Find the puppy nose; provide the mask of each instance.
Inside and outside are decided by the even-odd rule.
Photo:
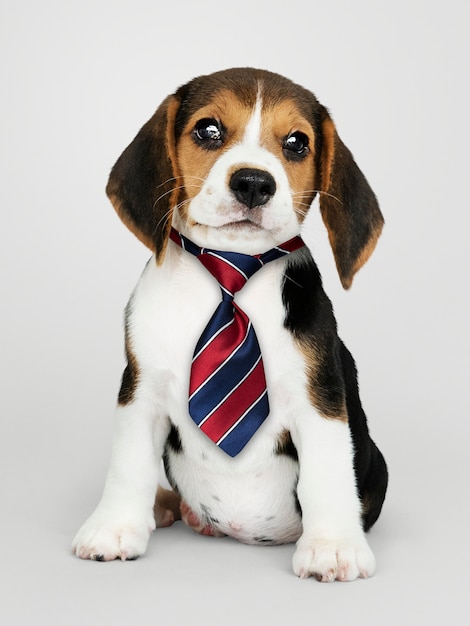
[[[229,187],[240,202],[246,205],[249,209],[266,204],[276,191],[276,184],[272,175],[266,171],[252,168],[242,168],[234,173],[230,180]]]

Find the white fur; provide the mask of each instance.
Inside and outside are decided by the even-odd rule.
[[[131,346],[140,368],[139,384],[132,403],[117,409],[113,454],[101,503],[74,539],[73,551],[82,558],[124,559],[144,554],[153,523],[153,506],[160,462],[171,421],[179,430],[185,454],[172,453],[172,472],[186,503],[201,519],[209,515],[211,523],[219,531],[251,544],[265,539],[275,543],[298,541],[293,563],[295,573],[302,578],[313,574],[324,580],[349,580],[374,573],[374,558],[365,540],[360,521],[360,506],[354,478],[353,451],[348,424],[322,418],[310,403],[304,362],[289,332],[282,327],[285,313],[281,297],[284,259],[268,264],[251,279],[237,297],[237,301],[250,317],[256,330],[263,355],[271,408],[269,417],[243,451],[232,459],[201,433],[188,416],[187,398],[189,366],[197,340],[220,299],[220,289],[198,260],[170,241],[163,264],[158,267],[152,257],[131,298],[128,323]],[[189,216],[199,224],[191,228],[175,213],[174,225],[200,245],[257,254],[299,233],[299,225],[294,213],[288,180],[280,161],[258,143],[261,105],[259,101],[242,142],[225,152],[212,168],[199,194],[189,203]],[[235,199],[226,186],[227,173],[239,162],[268,170],[276,179],[277,193],[253,218],[257,226],[223,226],[247,218],[247,211]],[[273,453],[282,430],[289,430],[299,455],[299,465],[287,456]],[[296,488],[302,511],[302,521],[296,509],[294,494]]]

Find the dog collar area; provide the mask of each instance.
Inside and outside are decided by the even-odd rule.
[[[196,256],[207,253],[218,254],[216,253],[229,254],[234,254],[259,259],[264,263],[270,261],[274,257],[285,256],[305,246],[305,244],[300,235],[295,236],[283,243],[277,245],[265,252],[253,255],[249,255],[242,253],[237,253],[229,251],[223,251],[202,247],[195,243],[173,227],[171,227],[170,234],[170,239],[183,249]]]

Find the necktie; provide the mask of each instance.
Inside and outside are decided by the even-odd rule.
[[[170,236],[174,242],[195,256],[217,280],[222,292],[222,299],[202,334],[196,346],[191,367],[189,395],[189,414],[201,430],[223,450],[232,457],[239,453],[269,414],[269,407],[263,363],[257,337],[251,322],[246,314],[234,300],[235,293],[240,290],[251,276],[269,262],[285,256],[306,244],[298,236],[262,254],[254,256],[239,253],[218,251],[200,247],[172,228]]]

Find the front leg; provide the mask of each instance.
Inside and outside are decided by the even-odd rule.
[[[116,412],[116,422],[111,459],[104,490],[101,500],[94,512],[78,532],[72,544],[72,552],[81,558],[104,561],[117,559],[126,560],[134,559],[145,553],[150,534],[155,527],[153,510],[163,447],[169,432],[168,418],[155,418],[155,409],[149,401],[141,397],[126,406],[118,406]]]
[[[353,448],[348,423],[335,419],[327,419],[316,414],[304,415],[296,430],[292,434],[299,456],[300,469],[298,487],[298,497],[302,512],[303,533],[298,541],[293,559],[293,571],[303,579],[313,575],[319,580],[326,582],[335,580],[346,581],[372,576],[375,570],[375,558],[367,543],[361,523],[361,506],[357,491],[353,461]]]

